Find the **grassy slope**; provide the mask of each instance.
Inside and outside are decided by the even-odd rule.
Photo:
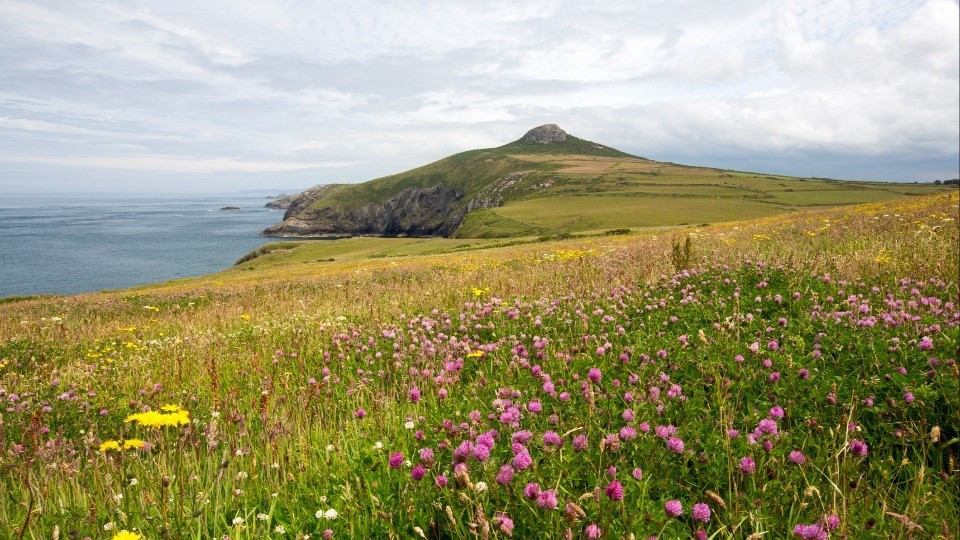
[[[816,522],[825,512],[840,516],[840,535],[887,537],[907,534],[902,515],[931,533],[957,529],[957,476],[948,459],[957,454],[957,371],[946,363],[957,350],[956,306],[958,261],[958,198],[955,194],[788,215],[687,230],[696,277],[675,276],[670,257],[671,235],[653,234],[579,239],[441,254],[426,252],[459,240],[409,241],[423,254],[381,258],[382,239],[355,239],[341,262],[275,261],[258,267],[124,291],[0,303],[0,385],[7,408],[0,412],[0,521],[11,535],[26,521],[25,538],[50,538],[55,525],[63,535],[101,537],[107,522],[157,538],[263,537],[280,525],[288,536],[331,529],[337,537],[413,537],[415,525],[430,534],[470,539],[468,523],[491,523],[491,537],[501,537],[493,518],[506,511],[516,523],[515,537],[561,536],[568,526],[578,535],[592,522],[612,535],[687,537],[701,525],[711,535],[786,537],[795,524]],[[452,480],[452,448],[494,426],[507,438],[514,428],[487,421],[500,387],[542,402],[544,414],[527,414],[520,427],[535,433],[529,446],[536,462],[506,490],[494,481],[499,465],[511,460],[508,441],[500,440],[487,468],[470,461],[470,479]],[[654,385],[667,392],[661,373],[683,388],[687,401],[666,401],[662,417],[651,402],[634,402],[636,423],[674,424],[691,454],[673,454],[652,433],[601,452],[600,439],[624,426],[625,389],[646,397]],[[185,406],[197,423],[156,433],[122,423],[128,411],[170,403]],[[778,402],[787,410],[769,455],[743,439]],[[409,466],[390,470],[386,457],[397,450],[415,463],[422,447],[433,447],[439,460],[422,483],[411,482]],[[559,490],[560,510],[540,509],[519,493],[528,481]],[[103,440],[139,436],[153,444],[149,451],[102,454],[96,449]],[[919,317],[893,325],[860,326],[857,321],[891,310]],[[537,362],[571,401],[554,399],[530,369]],[[612,502],[604,493],[611,464],[625,488],[624,502]],[[473,433],[448,431],[443,419],[467,423],[470,410],[482,411]],[[711,523],[703,526],[688,518],[695,501],[712,505]],[[579,382],[594,365],[603,371],[602,383],[583,396]],[[562,452],[545,448],[539,438],[549,429],[568,437]],[[586,518],[569,525],[562,511],[566,499],[580,503]],[[665,520],[662,505],[672,498],[683,501],[684,517]],[[847,450],[849,439],[867,440],[869,455],[859,459]],[[742,456],[756,457],[758,473],[746,476],[736,469]],[[772,386],[760,359],[769,358],[784,381]],[[589,449],[574,454],[570,440],[577,434],[589,434]],[[810,461],[801,468],[786,460],[790,450],[801,449]],[[432,377],[450,368],[446,400]],[[426,433],[422,442],[403,426],[408,418]],[[447,490],[430,487],[441,472],[451,479]],[[933,336],[933,351],[918,349],[921,335]],[[407,400],[413,384],[424,392],[420,404]],[[331,507],[340,513],[333,521],[313,516]],[[533,335],[549,338],[541,359]],[[806,384],[795,375],[801,367],[814,373]],[[751,355],[748,345],[762,342],[764,354]],[[634,362],[624,365],[616,356],[629,350]],[[744,433],[733,441],[725,436],[732,426]],[[629,475],[635,466],[645,471],[641,482]],[[477,359],[466,355],[483,346],[489,351]],[[658,348],[667,351],[669,362],[656,361]],[[595,353],[607,340],[613,348],[606,354]],[[943,437],[930,442],[934,425]],[[873,394],[877,407],[861,404]],[[783,349],[766,349],[773,338]]]
[[[511,173],[526,172],[524,179],[504,193],[505,207],[471,212],[453,236],[460,238],[493,238],[594,231],[612,228],[722,222],[787,212],[800,208],[861,203],[885,200],[908,194],[928,194],[950,191],[939,186],[792,178],[663,163],[637,157],[572,136],[563,143],[540,144],[515,142],[497,148],[464,152],[406,172],[354,185],[344,185],[313,204],[311,210],[332,206],[352,207],[374,202],[383,202],[409,188],[444,184],[462,189],[464,205],[487,187]]]

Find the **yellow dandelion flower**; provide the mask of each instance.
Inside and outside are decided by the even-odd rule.
[[[123,450],[138,450],[143,448],[146,446],[146,442],[142,440],[138,439],[126,439],[123,444]]]
[[[483,356],[483,352],[478,350],[479,351],[473,351],[466,355],[467,358],[472,358],[481,357]]]
[[[174,405],[163,406],[162,409],[169,412],[149,411],[132,414],[126,417],[125,422],[135,422],[142,426],[158,428],[163,427],[184,425],[189,423],[189,413]]]
[[[244,320],[250,320],[251,318],[252,317],[248,314],[245,313],[240,315],[240,318]]]
[[[99,452],[118,451],[121,449],[120,446],[119,441],[113,440],[109,440],[102,443],[99,448]]]
[[[111,540],[144,540],[144,538],[141,534],[124,530],[122,530],[113,536]]]

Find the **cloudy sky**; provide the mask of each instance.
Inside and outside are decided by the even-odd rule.
[[[957,0],[636,0],[599,2],[569,1],[327,1],[207,0],[200,2],[80,0],[48,1],[0,0],[0,192],[142,191],[159,192],[298,188],[333,181],[358,181],[405,170],[462,150],[504,145],[538,124],[555,123],[575,135],[651,159],[802,176],[910,181],[957,177],[960,159],[960,20]]]

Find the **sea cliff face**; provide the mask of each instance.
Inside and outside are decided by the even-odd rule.
[[[409,188],[381,203],[371,203],[349,208],[334,206],[311,208],[312,203],[338,189],[343,185],[329,185],[311,189],[294,198],[285,212],[284,221],[265,230],[262,234],[266,236],[299,237],[328,237],[370,235],[397,236],[448,236],[458,227],[467,211],[457,204],[464,194],[455,188],[441,184],[427,188]]]

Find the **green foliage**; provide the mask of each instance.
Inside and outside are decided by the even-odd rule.
[[[696,246],[659,233],[557,240],[475,251],[498,241],[372,238],[306,243],[282,252],[298,264],[284,264],[270,254],[246,263],[254,268],[132,291],[9,303],[0,307],[0,402],[0,522],[11,537],[110,538],[118,529],[137,530],[149,538],[316,538],[329,528],[336,538],[429,537],[444,538],[506,537],[501,513],[513,519],[513,538],[580,536],[593,523],[609,537],[692,537],[699,529],[716,538],[790,537],[793,527],[836,515],[840,523],[830,538],[893,537],[957,530],[960,417],[955,356],[960,340],[957,309],[957,198],[945,196],[695,229]],[[130,413],[175,404],[190,412],[190,424],[151,429],[124,421]],[[502,486],[496,479],[501,467],[515,459],[514,434],[528,429],[531,464]],[[529,482],[556,493],[558,508],[545,508],[523,494]],[[99,450],[103,441],[147,440],[141,450]],[[695,521],[690,509],[697,503],[710,505],[709,522]],[[667,518],[663,505],[674,499],[684,504],[680,517]],[[610,497],[605,489],[614,478],[623,487],[623,500]],[[485,433],[494,437],[487,457],[476,449]],[[756,461],[754,473],[739,470],[744,456]],[[339,252],[337,263],[303,264]],[[854,439],[870,448],[863,456],[852,450]],[[547,432],[556,432],[563,445],[545,443]],[[689,261],[671,269],[674,250]],[[412,479],[416,465],[426,466],[423,480]],[[672,425],[685,448],[668,441]],[[434,461],[420,457],[423,448],[434,450]],[[462,459],[467,474],[453,471]],[[579,434],[588,444],[574,449]]]

